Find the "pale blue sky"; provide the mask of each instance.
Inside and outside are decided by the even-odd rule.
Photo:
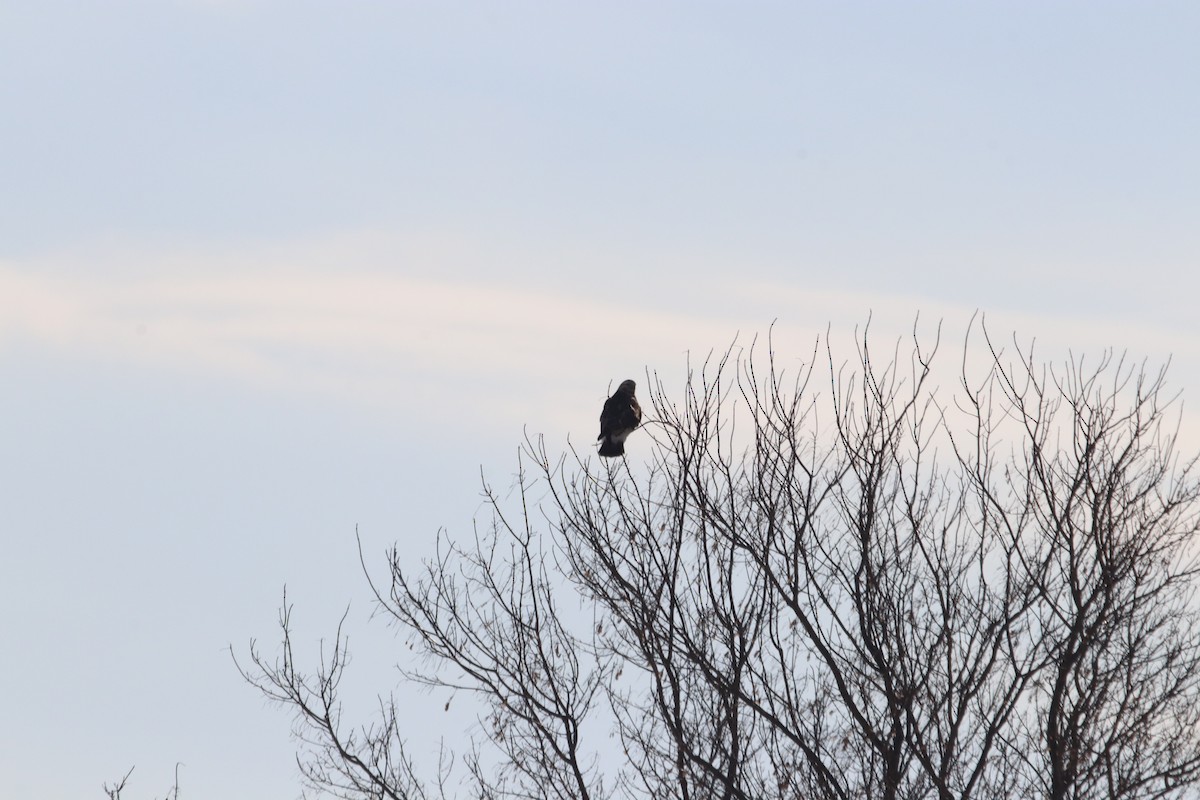
[[[179,760],[187,796],[230,799],[299,796],[287,718],[240,684],[223,648],[257,635],[267,644],[285,581],[306,633],[316,640],[350,602],[365,687],[390,689],[390,635],[364,625],[370,608],[353,549],[355,524],[375,553],[397,539],[417,558],[441,525],[464,533],[479,504],[479,467],[501,486],[510,481],[523,428],[586,444],[609,383],[653,369],[676,375],[688,350],[701,353],[779,321],[780,344],[802,358],[826,326],[845,336],[871,312],[882,338],[941,317],[955,342],[975,308],[986,312],[993,329],[1037,338],[1053,353],[1119,348],[1155,362],[1173,356],[1172,387],[1200,393],[1200,328],[1194,310],[1200,254],[1200,12],[1194,3],[352,3],[209,0],[0,2],[0,364],[6,377],[0,469],[0,631],[6,647],[0,678],[9,689],[0,746],[0,784],[15,797],[77,800],[135,765],[133,796],[162,795]],[[1187,413],[1188,442],[1200,443],[1200,425]]]

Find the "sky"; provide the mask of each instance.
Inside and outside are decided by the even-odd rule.
[[[776,348],[800,360],[826,332],[844,345],[867,320],[884,343],[941,319],[945,342],[957,345],[977,312],[998,335],[1036,341],[1050,354],[1120,352],[1170,367],[1169,387],[1183,394],[1183,444],[1200,452],[1200,328],[1193,306],[1200,289],[1200,9],[1193,2],[635,3],[316,2],[308,0],[0,0],[0,416],[0,628],[6,723],[0,731],[0,783],[12,797],[91,798],[135,765],[126,798],[162,797],[178,767],[183,796],[238,800],[300,796],[289,717],[242,683],[230,659],[254,638],[270,653],[285,584],[303,642],[314,648],[348,608],[357,693],[391,690],[399,644],[375,621],[354,538],[374,564],[394,542],[416,562],[431,553],[438,529],[465,536],[481,507],[480,480],[511,486],[524,434],[543,435],[552,450],[592,442],[602,399],[622,378],[681,374],[687,359],[776,328]],[[411,697],[419,716],[444,698]]]

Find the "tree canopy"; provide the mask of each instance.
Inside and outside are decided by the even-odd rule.
[[[1112,355],[1047,365],[1015,342],[1002,350],[984,330],[973,329],[948,390],[933,378],[940,342],[915,336],[878,360],[864,332],[847,362],[820,345],[789,370],[770,340],[713,356],[692,368],[677,392],[649,373],[643,427],[628,440],[626,458],[601,460],[588,450],[551,451],[540,437],[523,444],[517,492],[504,498],[487,488],[490,516],[466,539],[439,534],[434,555],[419,564],[398,547],[389,552],[387,583],[372,582],[378,605],[420,652],[402,667],[402,680],[469,691],[478,700],[479,724],[435,764],[416,764],[409,742],[421,729],[392,695],[381,695],[380,717],[364,724],[343,719],[338,692],[347,656],[342,636],[315,666],[296,663],[286,602],[277,657],[252,646],[238,669],[264,693],[295,712],[305,778],[315,787],[348,798],[508,797],[605,798],[1129,798],[1186,797],[1200,778],[1200,616],[1196,603],[1200,483],[1194,455],[1177,452],[1178,419],[1161,370]]]

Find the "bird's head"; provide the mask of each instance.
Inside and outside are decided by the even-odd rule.
[[[627,379],[621,383],[618,389],[618,392],[630,395],[633,395],[636,389],[636,385],[635,381]]]

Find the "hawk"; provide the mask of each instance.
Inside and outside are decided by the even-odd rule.
[[[605,401],[600,418],[599,455],[606,458],[624,455],[624,441],[628,436],[640,423],[642,415],[641,409],[634,395],[636,387],[634,380],[624,380],[614,394]]]

